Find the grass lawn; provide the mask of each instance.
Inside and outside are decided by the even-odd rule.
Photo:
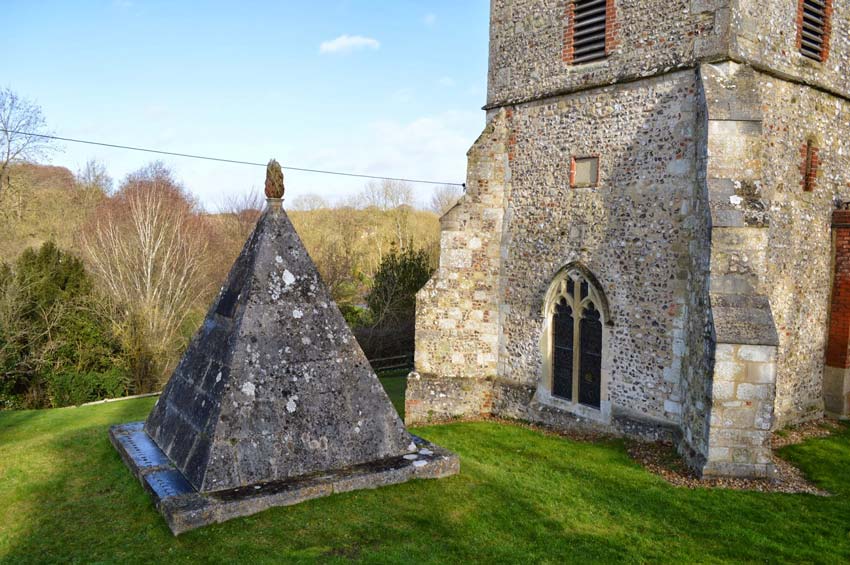
[[[355,560],[386,563],[537,562],[850,562],[850,427],[835,436],[784,449],[783,454],[835,497],[679,489],[644,471],[628,458],[620,441],[585,445],[514,426],[491,423],[461,423],[415,429],[417,433],[461,454],[462,474],[439,481],[417,481],[376,490],[348,493],[281,508],[173,537],[145,492],[122,463],[106,437],[108,425],[145,418],[155,400],[150,398],[79,408],[0,413],[0,563],[48,562],[327,562]],[[398,400],[404,381],[386,379],[391,394]]]

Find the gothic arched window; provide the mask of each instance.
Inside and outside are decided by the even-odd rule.
[[[554,399],[599,410],[603,401],[603,349],[606,303],[592,276],[577,266],[564,270],[555,277],[547,296],[546,314],[548,321],[544,337],[545,387]]]

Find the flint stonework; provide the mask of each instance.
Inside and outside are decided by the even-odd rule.
[[[491,10],[487,124],[468,154],[466,193],[441,219],[441,261],[435,276],[418,295],[415,370],[406,401],[408,423],[491,414],[569,427],[588,426],[650,439],[673,437],[690,466],[705,474],[770,476],[769,437],[775,429],[823,416],[825,397],[833,411],[846,411],[850,403],[846,375],[823,365],[828,328],[846,318],[839,304],[830,310],[834,256],[831,224],[835,199],[850,199],[850,96],[845,78],[850,70],[850,34],[833,34],[827,60],[815,64],[796,48],[796,2],[675,1],[608,2],[606,36],[614,36],[604,59],[585,64],[569,63],[570,2],[558,0],[493,0]],[[554,397],[547,388],[547,295],[558,274],[569,267],[591,272],[610,307],[603,343],[602,411]],[[598,182],[596,187],[570,187],[571,159],[598,155]],[[833,24],[848,21],[848,7],[835,5]],[[817,148],[816,169],[804,165],[806,147]]]

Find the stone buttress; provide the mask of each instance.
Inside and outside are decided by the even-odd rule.
[[[466,191],[458,203],[441,218],[441,254],[439,269],[417,296],[415,371],[408,380],[405,408],[406,420],[411,423],[490,414],[492,407],[492,379],[496,377],[499,358],[500,275],[502,234],[505,205],[510,182],[508,162],[510,158],[509,112],[501,111],[492,119],[469,152]]]
[[[708,448],[702,470],[704,474],[767,476],[772,467],[769,441],[773,419],[778,338],[769,298],[765,292],[771,195],[763,184],[764,151],[763,119],[757,75],[750,68],[730,63],[703,65],[700,69],[707,121],[707,154],[705,174],[711,221],[709,292],[715,346],[713,372],[710,376],[711,385]]]
[[[652,439],[672,439],[693,469],[708,475],[770,476],[772,431],[820,417],[827,411],[842,417],[850,413],[850,346],[847,201],[850,197],[850,38],[847,7],[829,5],[825,48],[815,56],[801,48],[803,2],[642,1],[583,5],[604,29],[604,49],[587,63],[587,41],[576,30],[578,1],[492,0],[486,130],[469,151],[467,193],[442,220],[441,265],[433,279],[418,295],[416,367],[407,394],[408,423],[492,414],[566,427],[581,426]],[[546,301],[554,283],[564,272],[585,273],[607,305],[602,343],[601,401],[595,410],[552,392],[549,387],[551,326]],[[572,176],[577,161],[596,162],[596,182],[577,186]]]

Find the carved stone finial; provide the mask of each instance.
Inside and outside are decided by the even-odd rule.
[[[267,167],[265,183],[265,194],[268,199],[281,199],[283,196],[285,188],[283,175],[281,166],[275,159],[271,159],[268,164]]]

